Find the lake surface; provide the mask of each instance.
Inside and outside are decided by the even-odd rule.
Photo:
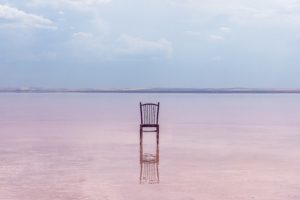
[[[152,199],[179,200],[254,200],[300,200],[300,95],[294,94],[0,94],[0,199],[7,200],[144,200]],[[140,166],[139,123],[139,101],[146,102],[160,102],[160,130],[158,175],[159,182],[140,184]],[[152,154],[156,152],[154,139],[155,135],[151,133],[145,133],[144,150]]]

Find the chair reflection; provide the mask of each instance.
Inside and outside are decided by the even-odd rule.
[[[155,153],[150,153],[144,152],[144,146],[142,138],[140,138],[140,183],[141,184],[149,183],[150,184],[158,184],[159,182],[159,143],[157,140],[156,145]]]

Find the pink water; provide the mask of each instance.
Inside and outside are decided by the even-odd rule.
[[[154,199],[191,200],[195,199],[212,200],[228,199],[233,200],[296,200],[300,199],[300,95],[248,95],[154,94],[0,94],[0,200],[127,200]],[[139,152],[139,115],[138,102],[161,102],[160,116],[159,173],[160,184],[139,184],[140,167]],[[153,134],[145,135],[147,141],[151,141]],[[151,142],[146,143],[146,149],[151,150]]]

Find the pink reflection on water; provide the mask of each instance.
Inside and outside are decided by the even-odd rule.
[[[100,94],[0,94],[0,199],[10,200],[95,199],[220,199],[279,199],[300,199],[300,120],[300,95],[192,95]],[[151,102],[161,102],[160,126],[161,125],[159,174],[160,184],[148,184],[140,185],[138,180],[140,169],[139,158],[139,114],[138,101]]]

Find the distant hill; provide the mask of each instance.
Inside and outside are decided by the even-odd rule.
[[[67,89],[63,88],[53,89],[42,88],[32,87],[27,88],[0,88],[0,92],[5,93],[300,93],[300,89],[272,89],[274,88],[268,89],[245,88],[151,88],[129,89],[92,89],[88,88],[82,89]]]

